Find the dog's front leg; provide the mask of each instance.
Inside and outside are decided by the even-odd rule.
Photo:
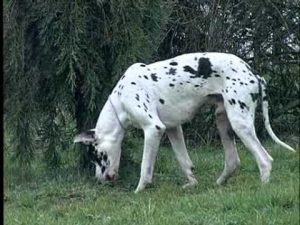
[[[139,183],[135,191],[135,193],[137,193],[145,188],[147,184],[151,183],[153,174],[155,160],[158,150],[161,138],[165,130],[165,126],[161,124],[160,125],[150,126],[144,129],[144,144],[143,157],[141,167],[141,171]]]

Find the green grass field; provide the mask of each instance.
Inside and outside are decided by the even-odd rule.
[[[99,184],[92,175],[87,174],[67,165],[55,170],[47,170],[38,163],[34,163],[31,170],[22,170],[15,168],[9,160],[5,159],[4,196],[4,225],[16,225],[21,224],[28,225],[43,224],[50,225],[101,224],[122,225],[147,224],[151,225],[170,224],[174,225],[219,224],[235,225],[250,224],[277,224],[288,225],[299,224],[299,153],[294,154],[272,144],[264,144],[274,159],[270,183],[266,185],[261,185],[257,166],[249,152],[239,146],[239,152],[241,160],[241,167],[224,186],[217,186],[215,182],[223,167],[223,151],[221,146],[213,146],[190,150],[190,154],[196,168],[195,174],[199,182],[197,187],[187,190],[181,188],[185,181],[173,154],[171,148],[161,148],[155,167],[154,184],[143,192],[138,194],[133,193],[138,181],[141,156],[141,150],[125,150],[131,153],[132,163],[121,162],[120,177],[116,185],[112,187]]]

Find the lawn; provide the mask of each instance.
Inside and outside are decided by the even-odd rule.
[[[249,224],[279,224],[286,225],[299,224],[299,150],[294,154],[275,145],[266,143],[265,145],[274,159],[270,182],[267,186],[260,183],[258,168],[249,153],[239,145],[239,152],[241,160],[241,167],[224,186],[217,186],[215,182],[223,167],[223,152],[221,146],[208,146],[190,150],[190,154],[195,166],[195,173],[200,185],[184,191],[181,187],[184,183],[184,179],[170,147],[164,147],[160,149],[155,169],[154,184],[143,192],[135,195],[133,192],[138,182],[141,156],[141,150],[126,150],[132,161],[121,163],[120,178],[114,187],[100,185],[93,176],[66,164],[61,168],[53,170],[47,170],[39,162],[34,162],[31,170],[15,168],[14,164],[5,157],[4,174],[4,224],[44,225],[91,224],[131,225],[138,224],[161,225],[159,224],[187,225],[205,224],[209,225],[220,224],[236,225]]]

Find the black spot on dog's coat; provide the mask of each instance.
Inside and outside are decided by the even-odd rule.
[[[152,80],[156,82],[158,81],[157,78],[156,73],[152,73],[151,76]]]
[[[142,67],[143,67],[147,66],[144,64],[139,65]]]
[[[212,68],[212,65],[209,59],[207,58],[200,58],[198,62],[198,76],[201,76],[202,75],[204,79],[208,79],[206,78],[211,77],[212,71],[211,66]]]
[[[136,83],[135,82],[131,82],[132,85],[136,85]]]
[[[250,80],[250,83],[254,84],[256,82],[254,80]]]
[[[157,130],[162,130],[160,129],[162,128],[157,125],[155,126]]]
[[[148,78],[145,74],[144,77],[144,78],[148,80]]]
[[[179,64],[176,62],[170,62],[172,63],[168,63],[173,66],[175,66]]]
[[[136,97],[135,97],[137,101],[141,100],[139,98],[139,96],[140,95],[136,94]]]
[[[174,87],[175,85],[171,83],[169,85],[170,87]]]
[[[176,69],[174,68],[170,68],[168,74],[171,75],[176,75]]]
[[[236,103],[235,99],[230,99],[232,100],[228,100],[228,101],[230,104],[231,105],[237,104]]]
[[[185,72],[188,72],[192,74],[196,75],[197,73],[192,67],[188,66],[185,66],[183,67]]]
[[[144,108],[147,112],[148,108],[144,102],[143,104]]]
[[[249,107],[243,102],[239,100],[238,101],[238,102],[240,106],[241,109],[247,108],[245,109],[249,110]]]
[[[159,99],[159,102],[162,104],[164,104],[165,101],[163,99]]]
[[[208,58],[200,58],[198,62],[198,67],[197,71],[193,69],[193,68],[189,66],[185,66],[183,67],[185,72],[188,72],[194,75],[195,76],[190,76],[190,78],[199,78],[208,79],[206,78],[211,77],[212,72],[213,72],[211,68],[212,66]]]

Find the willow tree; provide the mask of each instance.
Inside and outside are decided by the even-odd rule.
[[[146,61],[157,56],[157,50],[163,36],[172,6],[171,2],[159,0],[149,1],[145,0],[129,1],[116,0],[104,1],[85,1],[81,0],[67,1],[39,0],[35,1],[25,0],[6,0],[4,4],[4,25],[5,107],[5,129],[8,135],[10,149],[22,164],[28,164],[37,151],[42,151],[48,165],[59,165],[60,151],[70,148],[74,134],[81,129],[92,127],[95,123],[101,109],[115,82],[129,65],[136,61]]]

